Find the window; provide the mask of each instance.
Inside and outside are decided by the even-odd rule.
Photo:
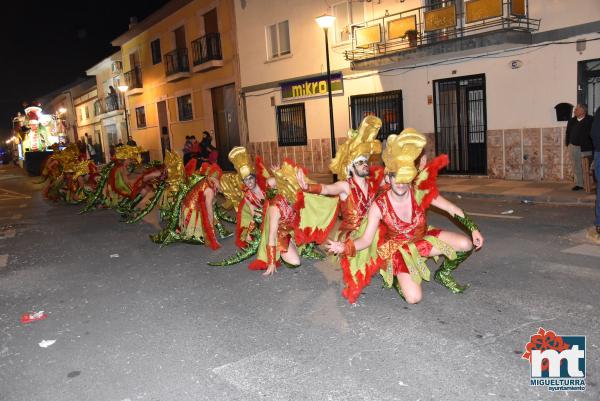
[[[153,40],[150,44],[151,47],[152,63],[154,66],[162,61],[160,43],[160,39],[155,39],[157,40]]]
[[[193,118],[192,98],[191,93],[187,95],[181,96],[177,98],[178,111],[179,121],[183,121],[192,120]]]
[[[363,118],[369,115],[375,115],[382,119],[382,126],[379,131],[377,138],[384,141],[390,134],[399,134],[403,129],[403,112],[402,91],[399,90],[395,91],[361,95],[355,95],[350,97],[352,128],[357,130]]]
[[[138,107],[135,109],[137,126],[138,128],[142,128],[146,127],[146,122],[145,109],[143,105],[142,107]]]
[[[364,22],[364,7],[363,2],[349,0],[334,5],[332,6],[333,16],[336,16],[334,29],[335,35],[334,43],[341,43],[350,40],[351,36],[351,29],[350,25]]]
[[[304,103],[296,103],[298,104],[293,104],[277,106],[276,115],[277,113],[278,141],[278,146],[298,146],[307,145],[306,123],[305,116],[305,110]]]
[[[291,53],[290,44],[289,23],[287,20],[282,22],[268,26],[266,30],[267,39],[268,59],[274,59]]]
[[[89,110],[87,106],[86,105],[84,109],[85,115],[84,119],[85,117],[85,119],[89,119]]]

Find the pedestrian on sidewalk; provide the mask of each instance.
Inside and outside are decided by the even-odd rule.
[[[591,130],[591,138],[593,143],[594,155],[594,160],[596,183],[595,222],[595,226],[596,232],[600,237],[600,108],[599,106],[595,113]]]
[[[577,104],[574,110],[574,115],[567,123],[565,143],[569,148],[575,179],[575,185],[571,190],[578,191],[583,189],[583,179],[582,158],[586,156],[591,156],[593,148],[591,136],[591,130],[593,119],[587,112],[587,106],[583,104]]]

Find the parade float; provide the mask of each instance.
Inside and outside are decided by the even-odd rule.
[[[30,174],[39,175],[41,171],[41,166],[43,162],[48,156],[52,154],[52,146],[56,144],[61,145],[65,143],[66,137],[64,125],[58,114],[44,114],[40,105],[33,105],[24,109],[25,115],[19,114],[13,120],[13,124],[14,140],[18,149],[19,160],[23,160],[23,166]]]

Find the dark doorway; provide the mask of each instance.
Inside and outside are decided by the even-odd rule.
[[[161,100],[157,105],[158,121],[162,153],[163,161],[167,150],[171,151],[171,143],[168,126],[168,116],[166,102]]]
[[[593,115],[598,107],[600,107],[600,59],[595,59],[578,62],[578,103],[582,103],[588,105],[588,114]]]
[[[187,47],[186,40],[185,30],[184,26],[181,26],[174,30],[176,49],[183,49]]]
[[[217,10],[213,9],[203,15],[204,25],[204,30],[205,34],[215,33],[219,33],[218,26]]]
[[[483,175],[487,174],[487,159],[486,136],[487,127],[485,89],[485,74],[454,78],[434,81],[434,89],[436,154],[448,154],[450,162],[446,170],[447,173],[460,174],[472,174]]]
[[[371,94],[351,96],[349,101],[350,107],[351,123],[352,129],[357,129],[365,116],[372,115],[379,117],[382,121],[382,125],[377,138],[384,141],[390,134],[398,134],[404,129],[403,122],[403,114],[402,91],[394,91]]]
[[[215,135],[216,146],[218,151],[218,162],[221,168],[225,170],[233,170],[233,166],[228,159],[228,153],[234,147],[240,145],[240,140],[236,102],[235,85],[233,84],[222,86],[211,89]]]

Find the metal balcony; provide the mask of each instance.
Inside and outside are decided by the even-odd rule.
[[[164,59],[165,73],[167,78],[167,82],[171,82],[179,80],[191,76],[189,64],[188,52],[187,48],[178,48],[164,55]]]
[[[381,17],[350,26],[352,37],[352,49],[344,52],[346,60],[351,61],[353,69],[368,68],[392,62],[422,62],[424,58],[436,56],[448,57],[447,53],[486,48],[498,48],[512,44],[530,44],[531,33],[539,29],[540,20],[528,18],[528,0],[471,0],[459,9],[455,4],[439,3],[445,7],[428,6],[410,9]]]
[[[125,81],[128,87],[127,95],[132,95],[139,94],[143,92],[143,87],[142,74],[141,67],[137,66],[131,70],[124,73]]]
[[[192,41],[193,71],[198,72],[211,70],[223,66],[223,61],[220,37],[220,33],[216,32],[217,33],[210,33]]]

